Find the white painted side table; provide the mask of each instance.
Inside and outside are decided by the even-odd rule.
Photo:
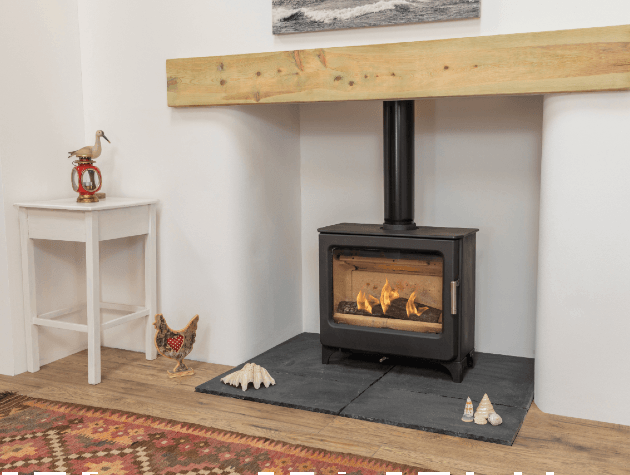
[[[24,315],[26,334],[28,372],[39,371],[38,325],[88,333],[88,382],[93,385],[101,382],[101,331],[140,318],[146,318],[145,345],[146,359],[151,360],[157,356],[153,340],[154,332],[152,318],[156,313],[156,200],[149,199],[108,198],[96,203],[77,203],[75,198],[15,204],[19,211],[21,241],[24,302]],[[87,325],[55,320],[60,317],[84,309],[86,304],[37,315],[35,284],[35,269],[33,239],[86,242]],[[140,235],[145,235],[145,306],[134,306],[100,301],[99,242],[107,240]],[[128,314],[105,323],[101,323],[101,308],[128,312]]]

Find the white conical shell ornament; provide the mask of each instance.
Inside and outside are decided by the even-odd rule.
[[[482,425],[487,424],[487,419],[490,414],[495,412],[487,394],[484,395],[474,415],[474,423]]]
[[[502,419],[501,416],[496,413],[491,413],[488,417],[488,423],[489,421],[491,425],[496,426],[501,424],[502,423]]]
[[[262,383],[267,388],[271,385],[275,385],[275,380],[270,375],[266,369],[254,363],[248,363],[240,370],[230,374],[221,379],[220,381],[236,387],[241,386],[243,391],[246,391],[249,383],[252,382],[256,390],[259,389]]]
[[[462,421],[467,422],[472,422],[473,420],[473,405],[471,400],[468,396],[467,400],[464,413],[462,417]]]

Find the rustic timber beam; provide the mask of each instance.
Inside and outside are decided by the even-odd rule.
[[[630,89],[630,25],[608,27],[375,45],[166,60],[168,105],[173,107],[252,104],[261,103],[298,103],[333,101],[410,99],[434,97],[534,94],[623,90]]]

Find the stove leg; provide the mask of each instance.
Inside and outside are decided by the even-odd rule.
[[[469,368],[474,368],[475,364],[475,359],[474,350],[472,350],[467,356],[467,364]]]
[[[468,361],[466,356],[462,361],[458,361],[447,363],[442,363],[443,366],[450,372],[453,382],[457,383],[461,383],[463,381],[463,377],[464,367],[467,366]]]
[[[326,346],[327,345],[322,345],[322,364],[328,364],[330,358],[338,349],[338,348]]]

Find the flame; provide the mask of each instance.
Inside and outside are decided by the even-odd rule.
[[[399,298],[399,292],[392,289],[387,279],[381,293],[380,300],[373,296],[362,291],[359,291],[357,298],[357,308],[360,310],[366,310],[370,313],[373,313],[373,307],[380,303],[384,314],[390,306],[392,300]]]
[[[410,296],[408,301],[406,305],[407,316],[409,317],[413,314],[420,316],[424,311],[428,310],[428,307],[422,307],[418,309],[416,308],[415,301],[416,291],[414,291]]]
[[[360,291],[357,296],[357,308],[360,310],[366,310],[371,314],[373,306],[379,303],[379,300],[369,294],[367,295],[362,291]]]
[[[386,282],[383,288],[381,293],[380,300],[381,306],[383,310],[383,313],[386,313],[390,306],[393,299],[399,298],[399,294],[397,290],[392,290],[392,289],[387,279],[386,278]]]

